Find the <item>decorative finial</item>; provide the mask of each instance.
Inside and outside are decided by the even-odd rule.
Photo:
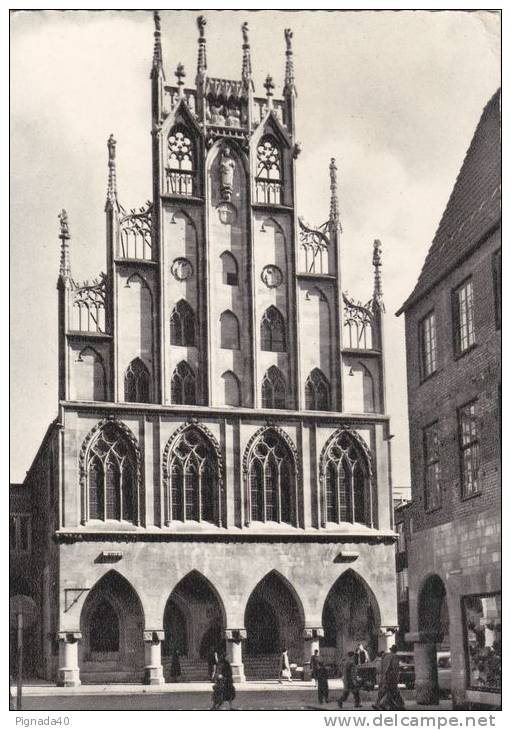
[[[116,159],[116,141],[112,133],[108,139],[107,143],[108,151],[108,175],[107,196],[107,200],[116,200],[117,196],[116,164],[115,157]]]
[[[267,106],[269,110],[273,105],[272,99],[275,87],[272,77],[268,74],[264,83],[264,87],[266,91],[267,101]]]
[[[178,90],[179,96],[183,96],[183,91],[184,79],[186,75],[183,63],[179,62],[176,69],[175,74],[177,81]]]
[[[335,158],[331,158],[329,167],[330,173],[330,224],[331,228],[336,228],[342,231],[340,220],[338,196],[337,173],[337,167]]]
[[[152,66],[153,70],[160,70],[162,67],[162,58],[161,35],[161,20],[159,12],[155,10],[153,15],[155,28],[154,33],[154,41],[153,62]]]
[[[380,240],[376,239],[373,245],[373,259],[372,261],[374,269],[374,280],[373,305],[373,309],[379,308],[381,312],[385,310],[383,298],[381,270],[382,264],[382,245]]]
[[[292,45],[293,31],[289,28],[284,31],[286,46],[286,59],[285,72],[284,93],[294,93],[296,96],[296,90],[294,80],[294,66]]]
[[[71,277],[71,271],[69,255],[69,244],[68,242],[70,238],[67,213],[64,208],[58,215],[60,223],[60,230],[59,237],[61,241],[61,251],[59,273],[61,278],[68,279]]]
[[[243,40],[242,51],[242,79],[246,87],[249,85],[254,89],[254,85],[251,77],[252,73],[249,38],[248,33],[248,22],[244,22],[241,27]]]
[[[206,48],[205,27],[207,22],[204,16],[200,15],[197,19],[197,26],[199,31],[198,46],[197,78],[201,80],[205,78],[207,66]]]

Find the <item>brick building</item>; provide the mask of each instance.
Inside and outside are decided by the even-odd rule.
[[[500,95],[497,91],[484,110],[414,290],[397,314],[405,313],[412,478],[412,503],[406,509],[409,527],[408,570],[411,631],[406,638],[415,644],[417,701],[427,704],[437,701],[436,648],[441,642],[450,644],[452,656],[452,693],[454,706],[500,704],[500,636],[501,626],[500,561],[500,493],[501,471],[500,432],[501,337],[500,332],[500,248],[501,244],[500,193]]]
[[[330,163],[331,200],[328,220],[316,229],[298,219],[296,207],[295,85],[291,31],[286,31],[284,98],[274,98],[274,82],[268,76],[263,97],[254,92],[247,24],[243,25],[241,80],[208,76],[204,18],[198,20],[198,57],[195,87],[186,88],[181,63],[176,70],[177,85],[167,84],[162,62],[160,18],[156,12],[154,56],[151,74],[153,201],[139,210],[126,211],[118,201],[115,139],[109,138],[106,214],[107,268],[99,279],[78,285],[70,273],[70,227],[65,210],[60,214],[61,259],[59,281],[59,409],[25,481],[33,496],[38,553],[33,576],[33,593],[41,612],[38,672],[67,686],[86,681],[142,680],[156,684],[165,680],[173,651],[181,652],[184,677],[206,678],[206,655],[225,644],[236,678],[277,674],[281,649],[287,645],[291,662],[305,666],[321,640],[323,656],[335,661],[361,640],[375,649],[392,641],[397,622],[388,418],[385,409],[380,242],[373,248],[374,290],[360,304],[342,294],[341,236],[335,160]]]

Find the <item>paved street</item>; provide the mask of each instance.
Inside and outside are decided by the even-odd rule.
[[[158,694],[154,692],[145,694],[113,695],[28,696],[23,699],[23,710],[51,710],[64,712],[68,710],[174,710],[208,710],[211,703],[211,692],[175,692]],[[249,691],[238,690],[234,705],[237,710],[293,710],[316,711],[323,709],[338,710],[335,700],[339,694],[338,689],[333,692],[334,701],[327,705],[318,705],[316,691],[309,687],[290,691],[284,688],[280,689]],[[374,693],[362,692],[363,709],[372,711],[371,704],[375,697]],[[418,708],[413,702],[412,691],[403,691],[409,711]],[[443,700],[440,706],[427,707],[428,711],[450,710],[450,701]],[[344,709],[351,711],[353,707],[352,701],[347,701]],[[227,704],[223,707],[227,710]]]

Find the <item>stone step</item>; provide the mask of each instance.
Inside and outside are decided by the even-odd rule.
[[[262,655],[264,656],[248,657],[244,657],[245,676],[249,679],[275,679],[279,677],[280,671],[280,655]]]
[[[177,680],[181,682],[200,682],[209,681],[210,677],[209,677],[207,661],[188,659],[184,657],[180,657],[181,676]],[[170,673],[171,669],[171,660],[164,658],[162,662],[164,677],[167,682],[171,681],[171,677]]]
[[[93,672],[81,671],[80,673],[80,677],[82,684],[107,684],[111,683],[120,684],[137,684],[142,682],[144,677],[144,672],[122,671],[116,670],[108,671],[102,670],[92,671]]]

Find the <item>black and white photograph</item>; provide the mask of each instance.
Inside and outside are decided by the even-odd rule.
[[[13,728],[29,717],[55,716],[71,726],[89,710],[101,728],[114,721],[111,711],[320,712],[315,722],[364,717],[367,728],[427,715],[434,724],[454,710],[498,727],[502,716],[501,449],[501,9],[276,10],[266,9],[10,9],[9,11],[10,117],[10,247],[9,719]],[[180,717],[151,716],[152,723],[180,722]]]

